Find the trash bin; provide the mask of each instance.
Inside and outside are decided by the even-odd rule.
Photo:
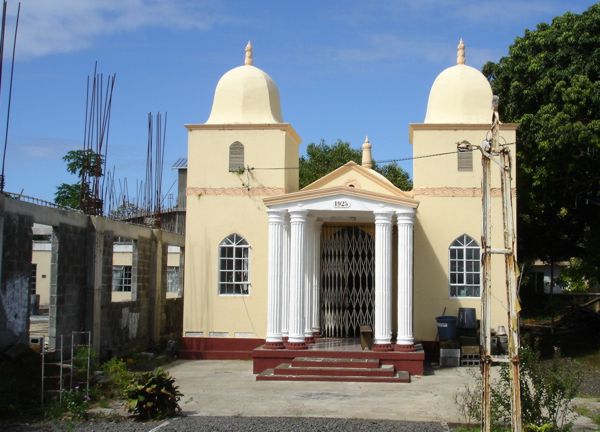
[[[476,312],[476,308],[459,308],[458,313],[458,317],[457,328],[462,329],[476,329],[477,327]]]
[[[439,338],[441,341],[448,340],[452,340],[456,338],[456,329],[457,317],[453,316],[437,316],[436,319]]]

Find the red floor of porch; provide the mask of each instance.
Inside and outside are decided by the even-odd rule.
[[[347,338],[320,338],[313,344],[309,344],[308,349],[298,350],[278,349],[280,350],[266,349],[263,344],[252,351],[253,373],[257,374],[271,368],[275,368],[282,363],[290,363],[293,359],[302,357],[349,359],[378,359],[381,365],[393,365],[396,371],[405,371],[413,375],[423,375],[424,370],[425,354],[420,343],[415,346],[416,350],[411,352],[400,352],[396,351],[378,352],[368,350],[362,351],[359,339]]]

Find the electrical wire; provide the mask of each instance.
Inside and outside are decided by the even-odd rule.
[[[377,163],[388,163],[399,162],[420,159],[443,156],[453,154],[461,153],[472,152],[476,150],[476,148],[472,148],[461,151],[457,150],[454,151],[438,153],[423,155],[401,158],[374,161]],[[300,167],[250,167],[246,169],[253,171],[254,170],[298,170]],[[501,144],[505,146],[511,145],[515,145],[517,142],[515,142]]]

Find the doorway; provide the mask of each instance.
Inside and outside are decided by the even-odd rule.
[[[320,293],[321,335],[325,337],[358,337],[360,333],[360,325],[368,325],[373,326],[374,316],[374,297],[375,243],[373,229],[373,225],[324,225],[322,229],[321,244],[321,276]]]

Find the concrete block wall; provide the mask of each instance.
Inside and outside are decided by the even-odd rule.
[[[32,245],[32,227],[33,221],[31,217],[27,215],[5,213],[2,205],[0,203],[0,214],[2,214],[0,225],[1,236],[0,242],[2,261],[0,269],[0,349],[3,349],[18,341],[24,342],[28,341],[30,288]]]
[[[32,228],[33,222],[53,226],[53,245],[50,313],[51,345],[61,333],[69,338],[72,331],[92,331],[92,347],[102,359],[112,355],[124,355],[136,350],[149,348],[181,335],[183,321],[183,298],[166,300],[168,244],[184,248],[184,236],[146,227],[127,224],[100,217],[86,216],[80,213],[40,206],[0,195],[0,247],[2,259],[0,265],[0,338],[8,346],[17,338],[28,342],[29,316],[29,281],[31,276]],[[113,243],[116,237],[125,237],[134,240],[133,296],[130,302],[111,302]]]
[[[53,231],[52,242],[50,309],[49,335],[51,345],[55,347],[56,335],[69,335],[73,331],[84,331],[86,327],[86,314],[87,292],[86,288],[89,259],[87,248],[88,228],[73,226],[61,222]]]

